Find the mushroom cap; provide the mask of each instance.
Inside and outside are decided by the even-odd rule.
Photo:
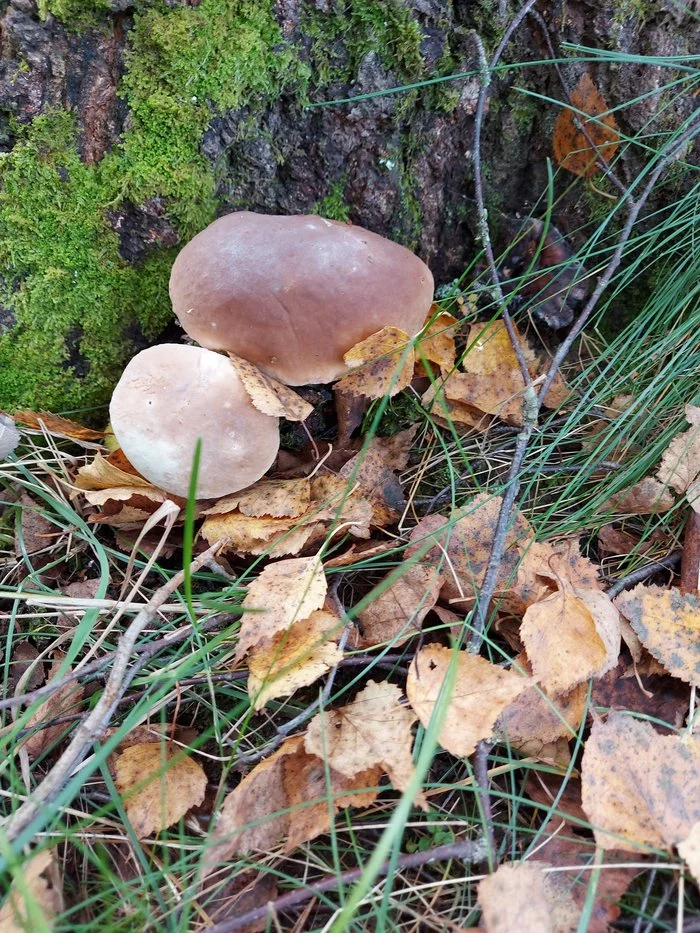
[[[116,438],[128,459],[141,474],[156,486],[179,496],[187,496],[196,443],[201,436],[202,447],[197,486],[197,498],[213,498],[229,494],[256,482],[272,465],[279,448],[278,418],[263,414],[253,406],[231,362],[224,356],[199,347],[163,344],[141,351],[130,361],[114,391],[110,406],[111,423]]]
[[[413,336],[422,328],[433,299],[433,277],[427,266],[409,250],[366,229],[309,215],[279,216],[236,211],[217,220],[193,238],[178,255],[171,271],[170,294],[174,311],[188,335],[205,347],[233,352],[289,386],[330,382],[349,372],[342,357],[351,347],[390,324]]]

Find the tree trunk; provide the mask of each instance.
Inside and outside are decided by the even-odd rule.
[[[0,407],[84,408],[104,404],[127,356],[165,333],[177,340],[167,297],[168,270],[178,247],[218,214],[243,208],[274,213],[315,212],[360,224],[413,247],[430,265],[439,283],[458,277],[477,253],[471,153],[479,71],[474,29],[491,55],[518,6],[484,0],[196,0],[188,4],[116,0],[25,0],[9,0],[0,20],[0,145],[4,151],[0,187]],[[553,66],[521,66],[495,74],[484,127],[483,154],[490,220],[541,212],[553,126],[560,107],[524,93],[521,88],[559,101],[565,96]],[[685,55],[699,48],[698,18],[673,0],[572,0],[538,6],[558,54],[563,42],[640,55]],[[562,68],[570,89],[587,70],[611,108],[636,99],[616,113],[623,134],[662,133],[678,126],[696,104],[682,88],[663,90],[679,73],[658,63],[575,62]],[[595,195],[566,171],[557,172],[555,224],[574,237]],[[528,16],[504,52],[507,64],[544,61],[549,51],[540,22]],[[618,171],[628,183],[644,164],[644,150],[630,146],[620,160]],[[467,76],[392,93],[375,93],[464,72]]]

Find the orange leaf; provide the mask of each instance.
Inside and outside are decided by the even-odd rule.
[[[553,135],[553,149],[556,160],[564,168],[584,178],[591,177],[601,170],[599,160],[610,163],[618,148],[620,137],[614,116],[607,112],[609,108],[588,73],[584,73],[571,95],[571,103],[575,109],[565,108],[558,114]]]
[[[13,416],[15,420],[32,428],[38,430],[44,429],[49,433],[84,441],[100,441],[105,435],[108,430],[97,431],[83,426],[71,420],[44,410],[37,412],[29,410],[16,411]]]

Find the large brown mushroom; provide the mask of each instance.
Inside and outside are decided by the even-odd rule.
[[[288,385],[330,382],[348,373],[342,356],[353,346],[389,324],[414,336],[422,327],[433,299],[433,278],[427,266],[406,248],[364,229],[314,216],[277,216],[238,211],[215,221],[185,246],[174,263],[170,280],[170,294],[175,313],[188,334],[203,347],[233,352]]]
[[[257,481],[272,465],[279,448],[279,419],[262,413],[253,406],[231,362],[224,356],[199,347],[163,344],[141,351],[128,364],[114,392],[110,406],[111,423],[116,438],[128,459],[141,474],[156,486],[179,496],[187,496],[197,438],[202,438],[202,450],[197,487],[197,498],[219,497],[246,487]]]

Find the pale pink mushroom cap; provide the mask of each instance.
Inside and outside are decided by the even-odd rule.
[[[351,347],[389,324],[414,336],[422,328],[433,299],[433,277],[427,266],[406,248],[365,229],[309,215],[279,216],[237,211],[212,223],[184,247],[174,262],[170,280],[170,294],[174,311],[188,335],[204,347],[234,352],[288,385],[331,382],[348,372],[342,357]]]
[[[202,450],[196,498],[215,498],[237,491],[257,481],[272,465],[280,446],[278,419],[261,413],[252,404],[233,366],[226,357],[199,347],[166,344],[143,350],[130,361],[114,391],[110,406],[111,423],[116,438],[127,458],[142,475],[156,486],[179,496],[187,496],[196,442],[201,436]]]

